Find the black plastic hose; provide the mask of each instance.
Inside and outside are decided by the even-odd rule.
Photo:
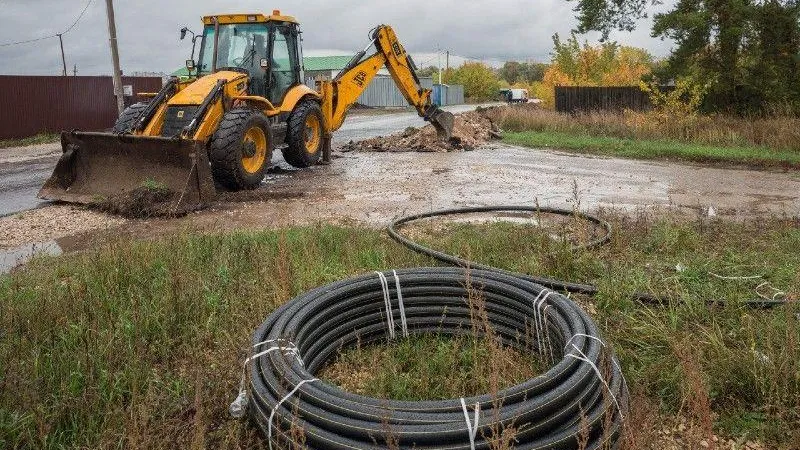
[[[468,260],[427,247],[402,235],[399,230],[402,226],[422,219],[475,213],[515,211],[537,213],[543,213],[574,217],[593,223],[603,230],[603,234],[585,244],[571,247],[573,251],[592,249],[606,244],[610,240],[611,230],[610,224],[599,217],[566,209],[531,206],[501,205],[497,206],[487,206],[446,209],[407,216],[395,220],[388,226],[387,231],[390,236],[399,243],[414,251],[450,265],[495,271],[512,276],[516,276],[552,289],[573,293],[592,295],[597,294],[598,289],[595,285],[571,282],[544,277],[518,273]],[[634,292],[631,297],[635,301],[646,304],[664,306],[670,303],[670,298],[645,292]],[[741,303],[752,308],[768,309],[785,304],[785,299],[753,299]],[[726,304],[726,300],[713,299],[704,302],[710,306]]]
[[[468,260],[429,248],[411,240],[402,235],[398,230],[404,224],[428,218],[447,216],[491,212],[508,212],[512,211],[521,212],[542,213],[575,217],[592,223],[603,229],[603,234],[582,245],[572,246],[573,251],[592,249],[603,245],[610,240],[611,228],[609,223],[595,216],[574,211],[556,208],[506,205],[507,206],[488,206],[447,209],[407,216],[396,220],[389,225],[387,229],[389,235],[396,241],[414,251],[431,257],[441,262],[460,267],[495,271],[522,278],[549,288],[574,293],[593,295],[597,293],[597,287],[589,284],[574,283],[555,279],[518,273]]]
[[[566,297],[527,280],[500,272],[448,267],[384,271],[385,284],[377,272],[337,282],[307,292],[277,309],[253,334],[253,353],[257,355],[246,367],[249,375],[249,413],[268,438],[271,449],[300,445],[314,449],[471,449],[489,449],[489,440],[507,426],[517,430],[513,447],[521,449],[578,449],[578,439],[584,435],[588,442],[587,449],[603,448],[616,442],[627,405],[627,389],[618,364],[599,336],[598,328],[582,309]],[[483,306],[495,338],[521,352],[537,352],[540,358],[552,358],[553,365],[546,373],[499,392],[460,399],[415,402],[376,399],[349,393],[314,377],[343,348],[390,340],[393,332],[398,340],[406,335],[431,334],[452,335],[473,334],[472,314]]]

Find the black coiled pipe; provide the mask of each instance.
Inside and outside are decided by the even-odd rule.
[[[609,242],[611,234],[610,224],[596,216],[566,209],[532,206],[499,205],[446,209],[412,215],[396,219],[386,229],[391,238],[415,252],[426,255],[444,263],[467,268],[475,268],[500,272],[512,276],[516,276],[552,289],[573,293],[596,295],[599,289],[595,285],[565,281],[539,276],[518,273],[468,260],[427,247],[402,235],[399,229],[404,225],[423,219],[477,213],[514,211],[519,212],[542,213],[573,217],[593,223],[603,231],[601,235],[582,245],[572,247],[573,251],[593,249]],[[635,292],[630,296],[633,300],[644,304],[662,306],[670,304],[671,298],[646,292]],[[753,308],[766,309],[785,304],[785,299],[757,299],[741,302],[747,306]],[[717,299],[708,299],[705,303],[709,305],[723,305],[728,301]]]
[[[288,448],[294,444],[314,449],[384,449],[388,447],[408,449],[471,449],[470,434],[460,399],[415,402],[375,399],[353,394],[313,377],[343,349],[361,343],[387,342],[392,327],[398,340],[404,338],[398,298],[402,295],[408,334],[472,335],[471,313],[482,304],[495,338],[523,353],[532,351],[554,364],[546,373],[492,395],[486,394],[463,399],[472,421],[476,404],[481,405],[474,448],[487,449],[494,432],[513,426],[517,431],[514,447],[520,449],[577,449],[579,436],[588,437],[587,449],[603,448],[616,442],[627,405],[627,389],[617,363],[601,339],[596,325],[580,307],[564,296],[527,280],[497,272],[451,267],[407,269],[386,272],[393,321],[390,327],[381,279],[374,273],[340,281],[309,291],[277,309],[253,334],[253,353],[268,351],[247,364],[249,413],[267,436],[271,448]],[[541,326],[536,328],[537,313]]]
[[[575,217],[593,223],[604,231],[601,235],[584,244],[572,247],[572,251],[586,250],[602,246],[610,240],[611,228],[609,223],[595,216],[575,211],[548,207],[505,205],[503,206],[484,206],[447,209],[412,215],[400,218],[392,222],[387,229],[388,234],[396,241],[414,251],[431,257],[441,262],[461,267],[495,271],[523,278],[529,281],[540,284],[551,289],[562,290],[567,292],[593,295],[597,293],[597,287],[589,284],[576,283],[544,277],[516,273],[462,258],[426,247],[404,236],[399,232],[399,228],[405,224],[423,219],[436,217],[491,212],[520,212],[541,213]]]

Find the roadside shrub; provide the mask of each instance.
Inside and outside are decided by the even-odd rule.
[[[476,62],[472,63],[467,63],[456,69],[451,69],[445,72],[443,81],[448,84],[460,84],[464,86],[464,94],[467,99],[475,101],[483,101],[492,99],[496,97],[500,87],[500,81],[496,73],[488,66],[482,63]]]

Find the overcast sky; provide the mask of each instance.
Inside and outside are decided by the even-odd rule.
[[[510,59],[548,61],[554,32],[566,37],[574,24],[573,3],[562,0],[503,0],[481,1],[443,0],[270,0],[116,0],[115,9],[122,69],[126,74],[138,71],[170,72],[183,65],[191,49],[190,40],[180,41],[178,29],[185,25],[199,32],[202,15],[233,12],[269,12],[274,8],[299,19],[303,33],[305,55],[351,54],[364,47],[369,29],[381,22],[392,25],[419,65],[436,64],[436,49],[448,50],[453,54],[491,62]],[[88,0],[0,0],[0,10],[4,25],[0,29],[0,44],[36,38],[62,32],[74,22]],[[92,0],[85,15],[72,31],[63,36],[68,69],[76,65],[79,75],[109,74],[111,70],[104,0]],[[62,73],[58,38],[53,38],[26,44],[0,47],[0,73],[45,75]],[[660,58],[668,54],[671,43],[650,37],[650,20],[643,20],[635,33],[615,33],[611,38],[621,43],[643,47]],[[451,64],[460,64],[460,58],[452,57]],[[587,35],[586,39],[596,41],[597,35]],[[663,10],[676,0],[666,0]]]

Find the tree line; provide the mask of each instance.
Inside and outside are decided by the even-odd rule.
[[[499,68],[493,68],[478,62],[470,62],[443,72],[444,83],[464,84],[466,96],[474,100],[494,99],[500,87],[524,87],[547,104],[552,103],[553,87],[557,85],[585,85],[589,86],[636,85],[642,82],[652,85],[676,84],[702,96],[698,108],[704,111],[743,114],[782,112],[800,114],[800,0],[678,0],[670,11],[654,14],[652,37],[673,39],[675,45],[669,56],[659,61],[644,50],[607,41],[612,30],[633,30],[659,0],[566,0],[575,2],[578,25],[574,33],[564,40],[556,34],[549,63],[509,61]],[[579,40],[578,34],[600,30],[603,39],[596,46]],[[428,67],[421,71],[423,75],[437,77],[437,67]]]
[[[779,110],[796,114],[800,112],[800,0],[678,0],[669,12],[654,14],[652,37],[673,39],[676,45],[668,58],[654,69],[654,77],[659,80],[679,80],[705,90],[703,105],[704,110],[746,114]],[[579,23],[577,32],[600,31],[605,39],[612,30],[632,30],[659,0],[567,0],[575,2]]]
[[[655,59],[646,50],[608,42],[597,45],[592,45],[585,41],[581,43],[575,34],[563,41],[557,34],[553,38],[552,60],[548,63],[509,61],[505,62],[502,67],[494,68],[479,62],[468,62],[457,68],[452,68],[442,71],[442,81],[447,84],[460,84],[464,86],[466,98],[475,101],[483,101],[497,99],[501,88],[523,88],[528,90],[531,96],[542,100],[545,106],[550,107],[554,105],[554,86],[614,86],[637,85],[643,77],[651,73]],[[433,65],[417,71],[422,76],[430,76],[438,83],[438,69]]]

